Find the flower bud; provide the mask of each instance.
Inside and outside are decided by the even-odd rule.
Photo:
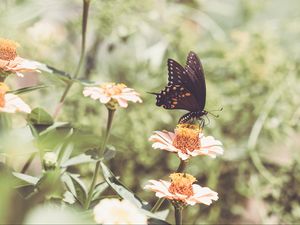
[[[44,154],[43,161],[43,165],[45,170],[52,170],[56,168],[57,164],[57,157],[56,153],[52,152],[47,152]]]

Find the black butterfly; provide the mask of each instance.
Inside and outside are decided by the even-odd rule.
[[[167,87],[159,93],[151,93],[156,95],[156,106],[162,106],[166,109],[182,109],[187,110],[190,112],[185,114],[179,119],[179,123],[185,123],[191,120],[198,119],[203,123],[204,119],[200,117],[208,114],[208,112],[204,110],[205,106],[206,98],[206,87],[203,67],[198,57],[194,52],[190,51],[188,55],[185,68],[182,67],[179,63],[172,59],[168,59],[168,83]]]

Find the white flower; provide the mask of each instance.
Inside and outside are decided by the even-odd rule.
[[[137,92],[123,84],[107,83],[105,83],[97,87],[85,87],[83,93],[83,95],[87,97],[88,96],[93,99],[95,100],[99,100],[101,103],[106,104],[110,104],[112,109],[114,109],[118,105],[121,107],[126,108],[128,105],[128,101],[137,102],[141,103],[142,101]]]
[[[21,112],[30,113],[31,111],[30,107],[19,97],[16,95],[8,93],[5,93],[10,89],[2,82],[0,82],[0,112],[12,113]]]
[[[112,199],[104,199],[102,200],[95,206],[93,211],[94,215],[95,221],[100,224],[147,224],[147,217],[139,212],[138,208],[136,207],[128,201],[126,200],[122,200],[116,199],[110,198]]]

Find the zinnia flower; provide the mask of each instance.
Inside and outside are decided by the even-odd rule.
[[[149,180],[150,184],[147,185],[143,188],[156,192],[156,196],[159,198],[164,198],[168,199],[172,201],[179,202],[185,205],[187,204],[191,205],[195,205],[197,203],[201,203],[206,205],[210,205],[214,199],[214,201],[218,200],[218,193],[213,191],[207,187],[202,187],[196,184],[192,184],[197,180],[193,176],[185,173],[174,173],[170,175],[172,182],[162,180],[156,181],[158,180]]]
[[[139,212],[138,208],[133,205],[129,201],[125,200],[120,201],[119,199],[115,199],[111,198],[112,199],[104,199],[99,202],[95,207],[93,211],[95,221],[100,224],[147,224],[147,217]]]
[[[106,106],[110,109],[115,110],[118,105],[121,107],[126,108],[128,105],[128,101],[137,102],[141,103],[142,101],[137,92],[123,84],[107,83],[105,83],[97,87],[85,87],[83,91],[83,95],[85,96],[89,96],[91,98],[95,100],[99,99],[100,102],[106,104]]]
[[[214,158],[219,154],[223,154],[222,143],[214,138],[215,137],[209,136],[205,137],[201,130],[198,126],[190,124],[178,124],[175,130],[175,133],[166,131],[155,131],[153,135],[148,140],[155,143],[151,146],[156,149],[160,149],[168,151],[177,153],[179,157],[183,160],[187,160],[190,156],[207,155]]]
[[[19,76],[23,77],[23,73],[28,72],[40,72],[40,70],[39,69],[47,71],[49,71],[44,64],[42,64],[38,62],[25,59],[18,56],[16,50],[19,45],[15,42],[10,40],[0,38],[0,74],[3,73],[15,73]]]
[[[30,107],[20,98],[16,95],[8,93],[5,92],[9,91],[9,89],[7,85],[2,82],[0,82],[0,112],[12,113],[21,112],[30,113],[31,111]]]

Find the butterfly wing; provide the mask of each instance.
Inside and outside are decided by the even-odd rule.
[[[186,76],[185,78],[190,81],[185,82],[186,87],[188,88],[195,97],[196,98],[199,105],[199,111],[201,111],[204,109],[206,101],[206,86],[204,74],[204,71],[200,60],[195,53],[191,51],[188,55],[185,70],[187,71],[188,79]]]
[[[162,106],[166,109],[182,109],[190,111],[197,111],[197,101],[196,99],[189,90],[178,84],[174,85],[173,83],[173,85],[169,85],[163,90],[160,93],[156,94],[156,105],[158,106]]]
[[[179,63],[172,59],[168,59],[168,86],[163,90],[160,93],[156,94],[156,106],[162,106],[167,109],[182,109],[190,111],[203,111],[205,104],[206,92],[204,76],[203,69],[200,61],[194,52],[190,52],[187,59],[187,64],[184,69]]]

